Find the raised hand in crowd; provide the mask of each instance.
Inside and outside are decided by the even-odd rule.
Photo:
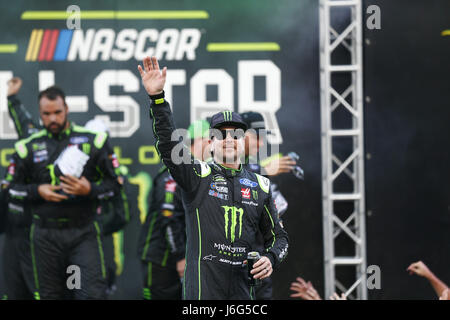
[[[434,274],[426,265],[425,263],[421,261],[417,261],[417,262],[412,263],[407,269],[410,275],[416,274],[425,278],[429,281],[436,293],[438,297],[442,296],[445,290],[448,290],[448,286],[437,277]]]
[[[306,300],[322,300],[320,296],[315,289],[310,281],[307,282],[303,279],[301,277],[297,277],[295,281],[291,283],[290,291],[291,290],[295,292],[296,293],[291,294],[290,297],[299,298]]]
[[[22,85],[22,81],[21,78],[17,77],[15,77],[13,78],[7,82],[8,86],[7,92],[7,96],[9,96],[14,95],[18,93]]]

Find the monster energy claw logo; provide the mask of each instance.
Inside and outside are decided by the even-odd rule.
[[[225,221],[225,232],[226,238],[231,240],[231,242],[235,242],[236,227],[237,229],[238,219],[239,219],[239,231],[238,238],[240,238],[242,233],[242,219],[244,211],[243,208],[239,208],[227,206],[221,206],[223,207],[225,211],[224,215]],[[229,224],[230,226],[230,232],[228,232]],[[237,216],[239,213],[239,218]],[[231,219],[231,224],[230,222]],[[230,239],[229,237],[230,234]]]
[[[230,111],[223,111],[224,121],[231,121],[232,119],[232,112]]]

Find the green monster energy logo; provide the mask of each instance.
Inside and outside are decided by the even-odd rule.
[[[83,143],[82,145],[82,149],[85,154],[89,155],[91,149],[91,145],[88,143]]]
[[[169,192],[166,192],[165,195],[165,202],[168,203],[172,203],[173,201],[173,193]]]
[[[236,226],[237,228],[238,219],[237,215],[239,214],[239,233],[238,238],[242,237],[241,236],[242,230],[242,219],[244,211],[243,208],[239,208],[227,206],[222,206],[223,209],[224,207],[225,212],[224,216],[225,220],[225,234],[227,239],[229,239],[228,235],[230,234],[230,238],[231,242],[235,242]],[[231,219],[230,233],[228,233],[228,229]]]
[[[232,112],[230,111],[223,111],[224,121],[231,121],[232,119]]]

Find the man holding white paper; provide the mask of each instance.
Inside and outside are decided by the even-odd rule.
[[[110,197],[119,192],[120,187],[114,169],[113,161],[108,152],[108,137],[106,133],[90,131],[75,125],[67,120],[68,109],[63,91],[56,87],[51,87],[39,93],[39,110],[44,129],[16,143],[12,164],[9,170],[12,176],[8,191],[9,203],[28,203],[32,209],[33,222],[30,232],[30,246],[34,278],[33,289],[34,299],[63,299],[67,286],[69,265],[79,267],[81,283],[72,290],[75,299],[105,299],[106,277],[100,227],[94,219],[97,200]]]

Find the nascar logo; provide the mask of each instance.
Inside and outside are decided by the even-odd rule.
[[[195,51],[199,44],[201,36],[200,30],[189,28],[179,30],[170,28],[159,31],[155,29],[146,29],[139,31],[135,29],[123,29],[116,34],[115,30],[107,28],[97,30],[93,29],[81,30],[34,29],[31,33],[25,59],[27,61],[73,61],[77,60],[84,61],[110,60],[125,61],[132,59],[141,60],[145,57],[154,55],[161,59],[164,55],[164,60],[195,60]]]

